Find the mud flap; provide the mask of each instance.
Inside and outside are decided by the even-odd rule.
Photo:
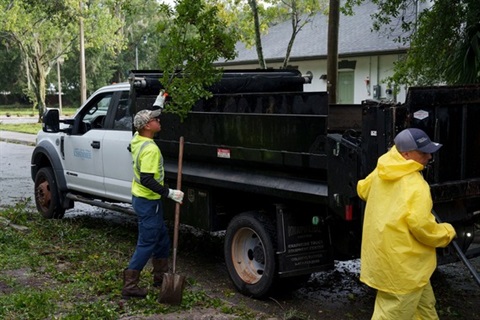
[[[286,277],[302,275],[317,272],[322,269],[328,269],[333,268],[334,262],[328,226],[320,216],[316,215],[312,208],[298,209],[303,212],[293,212],[278,204],[276,211],[277,219],[277,242],[278,272],[280,277]]]

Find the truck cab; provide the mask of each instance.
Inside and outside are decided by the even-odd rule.
[[[130,190],[133,173],[131,156],[128,148],[132,135],[132,116],[128,107],[129,91],[129,83],[123,83],[104,87],[92,94],[82,107],[78,109],[72,119],[60,120],[58,110],[47,110],[43,127],[37,138],[38,143],[33,154],[32,176],[36,176],[41,169],[52,171],[41,175],[43,179],[35,180],[37,189],[39,185],[46,185],[47,176],[53,176],[57,182],[56,185],[59,195],[63,200],[56,204],[51,201],[44,201],[39,209],[45,217],[61,217],[65,209],[72,206],[71,200],[65,197],[66,193],[71,192],[93,196],[100,199],[107,199],[113,202],[131,202],[131,195]],[[55,164],[49,168],[43,165],[47,162]]]

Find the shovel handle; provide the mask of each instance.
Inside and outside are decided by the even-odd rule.
[[[471,263],[470,262],[458,244],[455,240],[452,240],[451,244],[454,248],[457,254],[457,255],[464,264],[467,267],[477,283],[480,287],[480,277],[478,273]],[[442,223],[442,221],[434,210],[432,210],[432,213],[436,219],[438,223]]]
[[[173,241],[173,273],[177,272],[176,271],[176,260],[178,244],[179,223],[180,219],[180,203],[177,202],[175,205],[175,215]],[[177,187],[176,185],[177,190],[181,190],[182,170],[183,160],[184,138],[182,135],[179,140],[179,155],[178,160],[177,183]]]
[[[182,172],[183,156],[184,142],[184,138],[182,135],[179,140],[179,152],[178,163],[177,182],[177,189],[180,190],[182,182],[181,183],[182,177]]]

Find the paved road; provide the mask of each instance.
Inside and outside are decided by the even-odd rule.
[[[36,136],[31,134],[27,134],[14,132],[6,131],[0,131],[0,141],[8,142],[13,143],[34,146],[36,142]]]
[[[17,144],[0,142],[0,206],[13,205],[20,201],[30,198],[33,199],[33,182],[30,176],[30,157],[34,147]]]
[[[20,202],[27,201],[30,207],[35,207],[34,196],[34,183],[31,177],[30,162],[35,142],[35,136],[4,131],[0,131],[0,207],[12,206]],[[81,203],[75,203],[75,208],[67,211],[64,217],[71,217],[76,215],[87,214],[102,216],[109,219],[115,220],[121,223],[133,221],[134,217],[129,216],[115,212],[91,206]]]

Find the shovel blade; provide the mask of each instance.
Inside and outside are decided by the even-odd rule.
[[[181,304],[183,296],[183,292],[185,285],[185,276],[176,274],[165,273],[163,277],[162,285],[161,290],[158,301],[161,303],[169,304],[173,305],[177,305]]]

